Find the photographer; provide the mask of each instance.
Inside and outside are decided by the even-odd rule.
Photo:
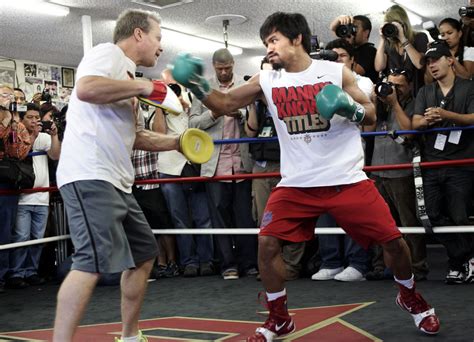
[[[30,139],[32,146],[32,152],[46,151],[47,155],[36,155],[31,157],[35,176],[34,187],[49,187],[50,183],[49,180],[48,157],[54,160],[59,159],[61,146],[57,134],[57,129],[54,123],[50,121],[40,121],[40,109],[36,104],[28,103],[27,110],[22,119],[22,122],[30,134]],[[49,192],[39,192],[30,194],[21,194],[19,200],[18,211],[15,229],[13,230],[11,242],[14,243],[43,238],[47,222],[49,210]],[[38,274],[39,261],[42,249],[40,245],[36,245],[23,248],[14,249],[11,253],[10,258],[10,275],[6,285],[10,288],[24,288],[30,285],[42,285],[45,281]]]
[[[414,129],[425,129],[435,127],[462,127],[474,124],[474,82],[456,76],[453,69],[454,59],[448,47],[444,44],[438,44],[427,50],[425,57],[428,70],[436,81],[421,88],[416,98],[416,102],[412,121]],[[426,210],[430,220],[433,226],[469,225],[469,214],[472,195],[473,175],[472,166],[434,169],[430,168],[423,169],[423,180]],[[469,130],[456,130],[447,132],[435,132],[423,134],[421,160],[429,162],[470,158],[474,155],[474,133]],[[436,234],[436,238],[445,246],[448,256],[449,269],[445,279],[447,284],[456,284],[464,282],[474,282],[474,247],[472,234],[450,233],[452,234]]]
[[[2,166],[0,176],[0,189],[15,189],[17,185],[7,179],[9,175],[4,175],[4,172],[9,172],[8,164],[2,163],[8,159],[20,160],[26,157],[31,147],[29,135],[25,127],[20,123],[13,120],[12,114],[9,109],[11,104],[14,100],[14,92],[11,87],[4,85],[0,85],[0,165]],[[18,195],[0,195],[0,244],[10,244],[11,236],[16,220],[18,201]],[[0,251],[0,293],[4,293],[4,277],[9,268],[9,250]]]
[[[462,38],[463,34],[461,22],[452,18],[446,18],[440,21],[439,27],[440,37],[448,46],[454,59],[454,70],[457,76],[468,79],[470,79],[474,72],[474,47],[469,47],[465,46]]]
[[[388,70],[396,68],[401,68],[410,72],[413,76],[413,94],[416,94],[419,88],[424,85],[424,68],[421,62],[421,59],[427,48],[428,42],[428,38],[426,34],[422,32],[414,32],[411,25],[406,11],[400,5],[394,5],[385,12],[384,23],[380,31],[380,40],[375,59],[375,69],[379,72],[386,74]]]
[[[414,107],[414,99],[411,92],[411,74],[403,69],[391,69],[387,81],[378,83],[374,89],[377,100],[382,102],[387,107],[387,111],[377,112],[377,123],[368,130],[382,131],[412,130],[411,119]],[[377,188],[388,204],[394,217],[399,219],[397,224],[407,227],[419,226],[416,210],[416,197],[412,170],[390,170],[388,171],[375,171],[371,173],[371,178],[375,180]],[[410,142],[411,137],[401,136],[397,141],[394,136],[385,135],[375,137],[374,151],[372,159],[372,165],[385,165],[410,163],[413,158]],[[404,236],[410,249],[414,276],[417,281],[426,279],[428,272],[428,265],[426,259],[426,244],[424,235],[411,234]],[[373,270],[365,277],[369,280],[382,280],[388,272],[384,274],[385,267],[381,249],[375,245],[372,261]],[[382,107],[377,105],[377,109]]]
[[[333,20],[330,25],[330,29],[340,38],[346,39],[354,48],[354,66],[353,70],[358,74],[370,78],[373,83],[376,83],[378,79],[378,72],[375,70],[374,63],[376,52],[374,45],[368,42],[372,27],[371,20],[367,17],[362,15],[357,15],[353,17],[346,15],[341,15]]]

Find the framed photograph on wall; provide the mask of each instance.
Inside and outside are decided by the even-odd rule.
[[[62,87],[69,88],[73,88],[75,79],[74,76],[74,69],[70,68],[62,67]]]
[[[15,87],[15,69],[10,68],[0,67],[0,84],[8,85],[9,86],[13,88]]]

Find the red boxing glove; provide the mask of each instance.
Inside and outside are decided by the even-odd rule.
[[[146,96],[139,96],[138,98],[140,101],[152,106],[161,108],[167,112],[175,115],[179,115],[183,112],[183,108],[179,99],[170,87],[166,85],[163,81],[152,81],[153,85],[153,90],[150,95]]]

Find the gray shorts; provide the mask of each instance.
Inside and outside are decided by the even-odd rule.
[[[156,257],[158,253],[158,247],[153,233],[133,195],[124,192],[116,188],[109,182],[97,180],[84,180],[67,184],[61,187],[60,191],[66,209],[71,237],[75,249],[72,260],[73,260],[72,269],[95,273],[114,273],[133,268],[142,263]]]

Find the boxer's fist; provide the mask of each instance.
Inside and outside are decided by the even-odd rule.
[[[318,110],[321,116],[329,121],[335,114],[348,118],[351,121],[359,123],[365,118],[365,108],[360,104],[354,101],[351,96],[338,86],[331,84],[324,87],[315,97]]]
[[[202,60],[187,53],[181,53],[176,57],[171,66],[173,79],[187,88],[201,101],[209,95],[211,91],[209,84],[206,79],[203,78],[203,73],[204,69]]]
[[[161,108],[167,112],[175,115],[179,115],[183,112],[183,108],[179,99],[176,95],[173,90],[162,81],[152,81],[153,87],[153,91],[147,96],[139,96],[138,98],[140,101],[152,106]]]

